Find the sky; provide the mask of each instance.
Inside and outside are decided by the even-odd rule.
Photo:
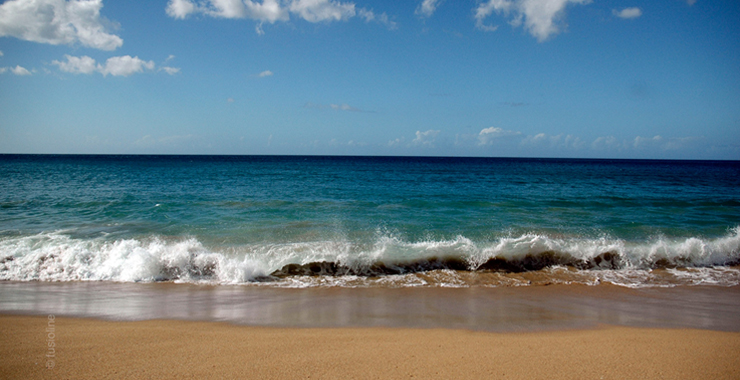
[[[740,2],[736,0],[391,0],[7,0],[0,4],[0,153],[159,154],[273,154],[699,159],[740,160]]]

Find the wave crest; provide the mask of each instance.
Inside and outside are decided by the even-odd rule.
[[[382,236],[370,244],[336,241],[301,242],[281,244],[258,244],[233,247],[209,248],[193,237],[168,239],[157,237],[111,241],[100,239],[75,239],[61,232],[44,233],[31,236],[11,237],[0,240],[0,280],[40,281],[105,281],[138,282],[171,281],[225,283],[234,284],[264,282],[275,283],[297,277],[347,276],[378,277],[451,270],[476,273],[524,273],[563,267],[578,271],[601,272],[600,278],[619,284],[620,273],[661,270],[678,279],[682,278],[691,283],[702,283],[698,278],[712,276],[706,283],[721,283],[722,271],[675,271],[681,268],[731,267],[740,264],[740,227],[735,227],[725,236],[713,239],[694,237],[679,239],[656,238],[646,242],[632,242],[604,237],[596,239],[551,237],[538,234],[527,234],[516,237],[508,237],[489,242],[474,242],[463,236],[450,240],[407,242],[392,236]],[[734,279],[738,275],[731,270],[728,275]],[[632,280],[640,276],[629,275]]]

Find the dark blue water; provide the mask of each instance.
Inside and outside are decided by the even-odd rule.
[[[737,281],[740,241],[740,162],[385,157],[185,156],[63,156],[5,155],[0,157],[0,279],[151,281],[167,280],[273,284],[349,281],[390,281],[394,284],[418,281],[437,284],[460,280],[463,285],[480,280],[481,276],[541,275],[586,276],[589,281],[613,281],[607,276],[672,276],[667,282],[688,276],[700,282]],[[639,279],[640,284],[655,280]]]

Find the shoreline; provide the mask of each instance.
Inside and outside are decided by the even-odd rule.
[[[53,378],[266,378],[270,379],[299,378],[473,378],[539,379],[602,378],[688,379],[701,378],[730,379],[740,377],[740,367],[736,359],[740,353],[740,333],[689,329],[643,328],[602,325],[585,329],[530,332],[491,332],[450,329],[390,328],[386,327],[356,328],[290,328],[243,326],[217,322],[160,320],[124,322],[79,318],[55,317],[53,321],[54,352],[49,357],[49,319],[45,316],[0,315],[0,355],[3,359],[0,377],[36,379]]]
[[[120,321],[150,320],[154,319],[221,322],[262,327],[300,327],[305,328],[348,327],[443,328],[503,332],[560,330],[605,325],[657,328],[690,328],[740,332],[740,286],[730,287],[705,286],[633,289],[604,284],[594,286],[578,285],[564,285],[488,288],[322,288],[292,289],[231,285],[206,285],[158,283],[55,282],[0,282],[0,314],[65,316]]]
[[[17,379],[181,378],[204,379],[239,378],[293,379],[298,378],[347,379],[409,378],[532,379],[693,379],[698,378],[733,379],[740,378],[740,319],[740,287],[691,287],[632,289],[609,285],[561,285],[506,288],[335,288],[286,289],[263,287],[161,283],[90,283],[0,282],[0,378]]]

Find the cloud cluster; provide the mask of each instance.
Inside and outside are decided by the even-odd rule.
[[[123,40],[119,37],[108,32],[106,26],[114,25],[99,14],[103,5],[101,0],[9,0],[0,5],[0,37],[9,36],[29,41],[51,44],[55,45],[80,43],[84,46],[102,50],[114,50],[123,44]]]
[[[6,72],[10,72],[15,75],[20,76],[24,76],[33,75],[30,71],[25,68],[21,66],[17,66],[13,67],[4,67],[0,68],[0,74],[2,74]],[[0,55],[1,57],[1,53],[0,51]]]
[[[412,145],[417,146],[434,147],[435,141],[437,136],[440,132],[440,130],[428,130],[424,132],[416,131],[416,137],[411,143]]]
[[[549,135],[544,133],[540,133],[535,135],[529,135],[521,141],[521,145],[525,146],[540,147],[544,147],[558,149],[563,149],[578,150],[582,148],[586,145],[579,137],[568,134],[568,135],[559,134],[557,135]]]
[[[441,2],[441,0],[423,0],[417,8],[415,12],[418,15],[422,17],[431,17],[433,13],[434,13]]]
[[[478,136],[479,145],[487,145],[492,143],[498,139],[517,136],[521,135],[521,132],[515,131],[507,130],[497,127],[490,127],[481,130]]]
[[[361,17],[367,22],[378,22],[392,29],[397,25],[385,13],[377,14],[365,8],[357,8],[354,3],[331,0],[262,0],[262,2],[249,0],[207,0],[196,3],[192,0],[169,0],[166,9],[167,14],[171,17],[183,20],[193,14],[201,14],[218,18],[241,19],[251,19],[259,22],[256,27],[257,34],[264,34],[262,27],[264,23],[274,24],[279,21],[289,21],[291,15],[312,23],[338,21],[344,21],[357,16]]]
[[[629,140],[622,140],[618,139],[613,136],[609,136],[599,137],[592,142],[591,147],[594,150],[609,151],[628,151],[657,150],[668,151],[682,149],[701,139],[700,137],[678,137],[668,138],[658,135],[650,137],[637,136],[633,139]]]
[[[439,145],[448,147],[453,146],[457,149],[462,149],[468,152],[476,150],[481,153],[494,151],[512,153],[517,152],[529,154],[550,155],[582,156],[583,154],[600,156],[609,155],[638,155],[651,154],[657,152],[677,152],[683,149],[695,149],[703,138],[699,137],[672,137],[668,138],[657,135],[650,137],[637,136],[633,138],[621,139],[611,136],[599,136],[589,143],[578,136],[563,133],[555,135],[545,133],[529,134],[497,127],[489,127],[480,130],[478,134],[459,134],[455,136],[454,142],[439,138],[441,130],[416,131],[414,139],[408,143],[404,136],[389,141],[382,146],[390,148],[417,147],[435,148]]]
[[[612,10],[612,13],[617,17],[624,19],[634,19],[639,18],[642,14],[642,12],[640,8],[634,7],[630,7],[632,8],[626,8],[619,11],[615,9]]]
[[[487,0],[479,5],[475,10],[475,14],[476,26],[480,29],[486,31],[494,31],[499,27],[486,24],[485,20],[494,13],[502,14],[506,17],[510,17],[509,23],[515,27],[523,25],[529,32],[533,36],[541,42],[553,35],[559,33],[561,27],[556,23],[564,17],[565,8],[570,4],[585,4],[590,3],[590,0]]]
[[[115,76],[126,76],[147,71],[153,71],[157,65],[152,61],[146,61],[136,57],[132,57],[128,55],[122,56],[112,57],[106,60],[105,64],[98,63],[92,58],[88,56],[74,57],[76,56],[65,55],[65,61],[53,60],[52,64],[57,65],[61,71],[76,74],[91,74],[96,72],[100,73],[104,76],[110,75]],[[180,69],[167,66],[159,68],[172,76],[181,70]]]

